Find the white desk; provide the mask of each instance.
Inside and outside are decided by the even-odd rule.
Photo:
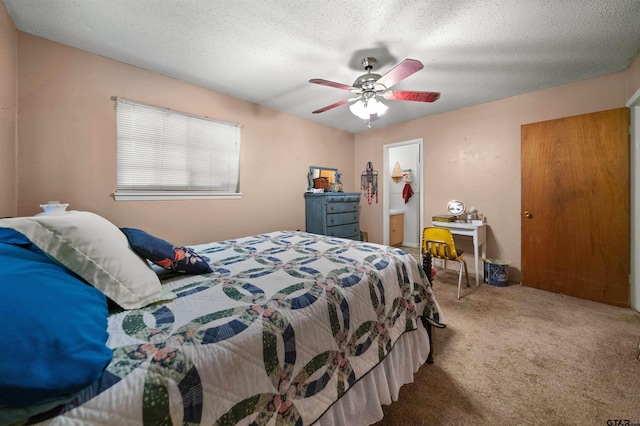
[[[481,269],[479,261],[479,247],[482,247],[482,258],[486,258],[486,224],[476,225],[470,223],[442,222],[432,221],[433,226],[440,227],[444,227],[450,229],[451,233],[455,235],[471,236],[473,238],[476,281],[477,286],[480,282],[480,273]],[[482,269],[482,274],[484,274],[483,267]]]

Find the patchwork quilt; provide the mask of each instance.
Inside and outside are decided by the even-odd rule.
[[[44,424],[73,419],[79,424],[146,424],[226,425],[247,424],[309,425],[313,423],[358,381],[385,358],[402,334],[416,329],[420,316],[437,326],[441,323],[439,308],[424,273],[412,256],[397,248],[294,231],[281,231],[192,247],[196,252],[210,259],[211,273],[196,276],[174,275],[163,279],[163,286],[175,294],[175,299],[143,308],[112,313],[109,318],[109,347],[113,349],[113,358],[100,380],[81,392],[70,403],[30,420]]]

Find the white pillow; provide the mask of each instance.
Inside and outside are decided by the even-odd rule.
[[[80,276],[124,309],[139,308],[163,299],[160,281],[147,262],[131,249],[126,236],[115,225],[98,215],[89,212],[71,211],[61,215],[13,218],[0,220],[0,227],[11,228],[23,234],[48,255]]]

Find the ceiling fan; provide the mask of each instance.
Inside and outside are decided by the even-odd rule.
[[[351,102],[350,108],[353,114],[370,122],[379,118],[386,110],[387,106],[375,99],[378,97],[389,100],[398,100],[422,102],[433,102],[440,98],[440,92],[401,91],[389,89],[394,85],[423,68],[423,64],[419,61],[414,59],[405,59],[383,76],[370,72],[377,61],[374,57],[367,57],[361,61],[366,73],[358,77],[351,86],[322,79],[310,79],[311,83],[332,87],[353,92],[355,96],[313,111],[314,115]]]

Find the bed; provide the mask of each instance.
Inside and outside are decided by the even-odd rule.
[[[0,290],[11,295],[2,307],[0,321],[9,325],[0,346],[0,424],[104,424],[309,425],[370,424],[382,418],[381,404],[389,404],[427,358],[431,349],[426,328],[443,326],[443,320],[426,275],[413,257],[398,248],[295,231],[279,231],[181,248],[138,229],[118,227],[90,212],[70,212],[59,216],[0,219],[0,261],[9,266],[8,277],[0,280]],[[67,343],[78,349],[62,356]],[[32,353],[45,354],[44,359],[29,359]],[[63,294],[69,287],[82,294]]]

